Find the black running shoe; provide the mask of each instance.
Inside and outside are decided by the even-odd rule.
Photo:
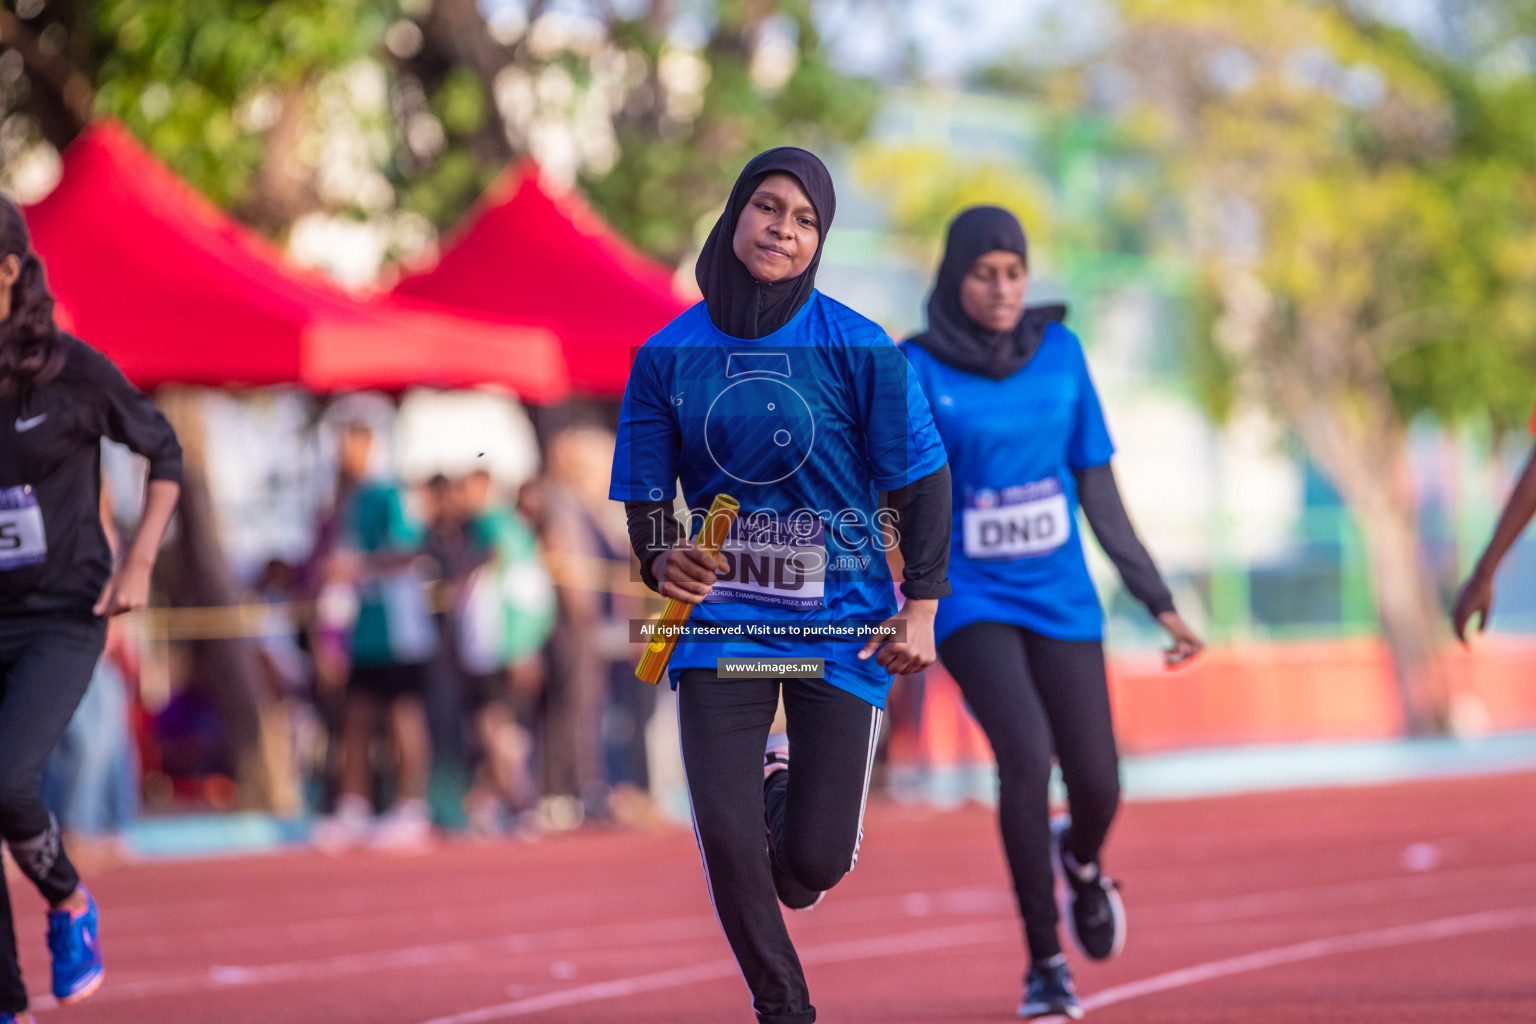
[[[766,829],[768,854],[775,890],[780,902],[788,909],[798,911],[811,909],[824,898],[826,892],[818,892],[804,887],[787,871],[781,868],[774,854],[771,829]],[[769,736],[764,757],[764,782],[765,792],[771,784],[783,785],[788,783],[776,780],[775,776],[788,770],[789,750],[787,734],[775,733]]]
[[[1017,1011],[1018,1018],[1029,1019],[1063,1017],[1075,1020],[1083,1017],[1084,1012],[1076,994],[1070,968],[1063,953],[1033,963],[1026,977],[1024,997]]]
[[[780,867],[769,846],[769,859],[776,893],[781,903],[788,909],[795,911],[803,911],[811,909],[820,903],[826,895],[825,891],[818,892],[804,887],[788,872]]]
[[[1119,954],[1124,946],[1127,930],[1126,915],[1116,882],[1103,874],[1097,861],[1085,867],[1076,863],[1065,844],[1065,838],[1070,828],[1070,817],[1058,816],[1052,823],[1053,850],[1058,867],[1067,884],[1067,906],[1064,914],[1074,941],[1083,954],[1095,960],[1107,960]]]

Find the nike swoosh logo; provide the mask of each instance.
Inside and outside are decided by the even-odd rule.
[[[14,424],[15,430],[19,433],[29,431],[43,423],[47,418],[47,414],[45,413],[27,419],[17,418]]]

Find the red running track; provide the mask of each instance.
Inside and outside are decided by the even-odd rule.
[[[455,844],[427,857],[285,855],[120,868],[93,881],[103,912],[109,978],[98,996],[80,1007],[39,1012],[42,1023],[215,1022],[222,1024],[470,1024],[506,1020],[610,1024],[752,1024],[749,1001],[711,912],[690,833],[586,833],[529,844]],[[1112,835],[1108,866],[1122,879],[1132,926],[1125,954],[1109,964],[1075,963],[1079,985],[1094,1021],[1147,1024],[1474,1021],[1484,1024],[1536,1021],[1536,773],[1388,786],[1130,805]],[[872,806],[859,867],[820,907],[791,921],[823,1023],[966,1024],[1013,1019],[1023,954],[992,818],[983,808],[947,812]],[[33,892],[15,886],[28,976],[37,991],[47,978],[41,906]]]

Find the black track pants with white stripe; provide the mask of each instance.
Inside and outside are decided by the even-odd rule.
[[[815,1018],[802,968],[786,929],[772,878],[766,842],[773,842],[777,863],[808,889],[821,892],[834,886],[856,863],[874,750],[879,736],[881,711],[820,679],[720,681],[711,670],[685,670],[681,676],[678,705],[682,752],[693,809],[695,830],[715,911],[753,998],[753,1005],[761,1024],[810,1024]],[[766,840],[762,764],[765,744],[775,715],[782,685],[791,755],[787,781],[776,777]]]

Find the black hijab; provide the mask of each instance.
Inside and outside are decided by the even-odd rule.
[[[696,278],[714,325],[727,335],[747,339],[760,338],[784,326],[811,297],[825,240],[835,212],[836,201],[831,177],[825,165],[813,153],[794,147],[779,147],[759,154],[745,166],[732,190],[722,215],[710,232],[696,264]],[[800,276],[771,284],[758,283],[734,252],[733,239],[741,213],[764,178],[777,171],[791,174],[800,182],[817,213],[820,236],[816,252]]]
[[[961,283],[977,259],[991,251],[1013,252],[1027,262],[1027,240],[1021,224],[1012,213],[999,207],[979,206],[962,211],[952,222],[947,235],[946,248],[927,307],[928,330],[908,340],[953,367],[995,380],[1003,379],[1023,367],[1035,353],[1049,323],[1066,317],[1065,305],[1046,305],[1026,309],[1018,325],[1012,331],[996,332],[983,328],[965,313],[960,300]]]

